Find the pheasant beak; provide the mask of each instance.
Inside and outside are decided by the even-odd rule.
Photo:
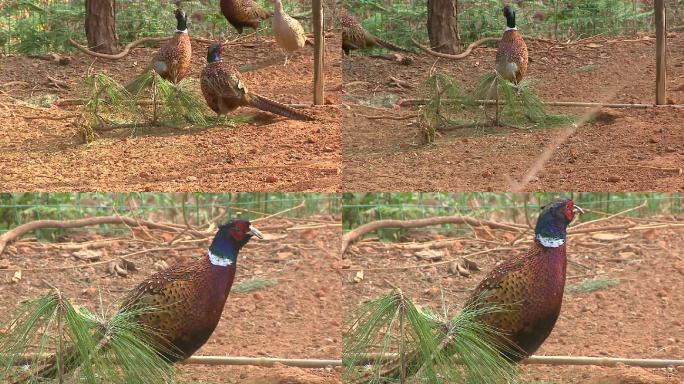
[[[579,206],[573,204],[573,212],[576,213],[584,214],[585,213],[583,209]]]
[[[262,239],[264,238],[261,232],[253,226],[251,225],[249,226],[249,230],[247,233],[257,237],[257,238]]]

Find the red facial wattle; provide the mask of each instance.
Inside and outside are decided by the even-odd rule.
[[[574,217],[574,204],[572,200],[569,200],[566,204],[565,208],[564,209],[564,213],[568,221],[572,221]]]

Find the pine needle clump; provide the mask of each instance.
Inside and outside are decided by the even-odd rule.
[[[345,335],[343,355],[343,378],[345,383],[363,384],[418,383],[427,384],[450,383],[517,383],[515,367],[500,354],[508,349],[500,343],[500,335],[497,330],[481,323],[477,319],[486,314],[506,310],[500,306],[482,305],[468,307],[455,316],[451,316],[446,305],[441,315],[419,308],[399,290],[364,304],[354,311]]]
[[[550,127],[574,121],[570,116],[550,114],[546,106],[536,93],[533,86],[534,81],[528,78],[516,85],[504,79],[494,71],[482,76],[471,93],[462,92],[455,81],[445,73],[433,73],[426,82],[429,93],[428,101],[421,112],[418,123],[419,131],[424,143],[433,143],[438,132],[449,129],[507,126],[523,129],[538,127]]]
[[[166,350],[159,345],[160,335],[136,322],[135,317],[144,312],[161,310],[156,308],[132,308],[120,311],[107,321],[102,314],[95,314],[84,308],[75,308],[57,289],[45,296],[24,302],[8,322],[0,326],[0,383],[63,383],[167,383],[173,381],[172,366],[156,352]]]
[[[85,97],[82,112],[76,122],[82,142],[89,143],[94,140],[96,132],[110,131],[120,129],[131,129],[134,135],[138,129],[148,126],[165,126],[175,128],[181,128],[187,125],[205,127],[211,123],[206,116],[208,110],[204,102],[197,93],[198,86],[195,81],[188,79],[182,81],[177,85],[162,79],[155,71],[151,70],[142,74],[125,87],[107,75],[99,73],[87,76],[82,86]]]
[[[418,126],[424,143],[431,143],[435,141],[437,132],[442,126],[452,124],[451,116],[462,109],[464,105],[464,96],[453,79],[444,73],[436,72],[429,77],[427,81],[427,86],[430,92],[430,96],[427,103],[424,107],[419,116]]]

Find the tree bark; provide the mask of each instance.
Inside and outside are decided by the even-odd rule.
[[[115,54],[118,50],[115,20],[115,0],[86,0],[85,4],[86,10],[85,30],[89,47],[92,51],[108,54]]]
[[[451,54],[455,54],[459,51],[460,37],[458,30],[458,0],[428,0],[428,16],[427,21],[429,41],[434,51]]]

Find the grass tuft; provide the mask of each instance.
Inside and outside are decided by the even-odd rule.
[[[231,290],[236,293],[248,293],[256,291],[274,286],[278,284],[278,280],[274,279],[261,279],[256,278],[245,281],[239,283],[234,285]]]
[[[567,292],[572,293],[589,293],[598,291],[606,289],[621,284],[621,280],[617,279],[611,279],[598,278],[589,280],[576,284],[570,285],[566,288]]]

